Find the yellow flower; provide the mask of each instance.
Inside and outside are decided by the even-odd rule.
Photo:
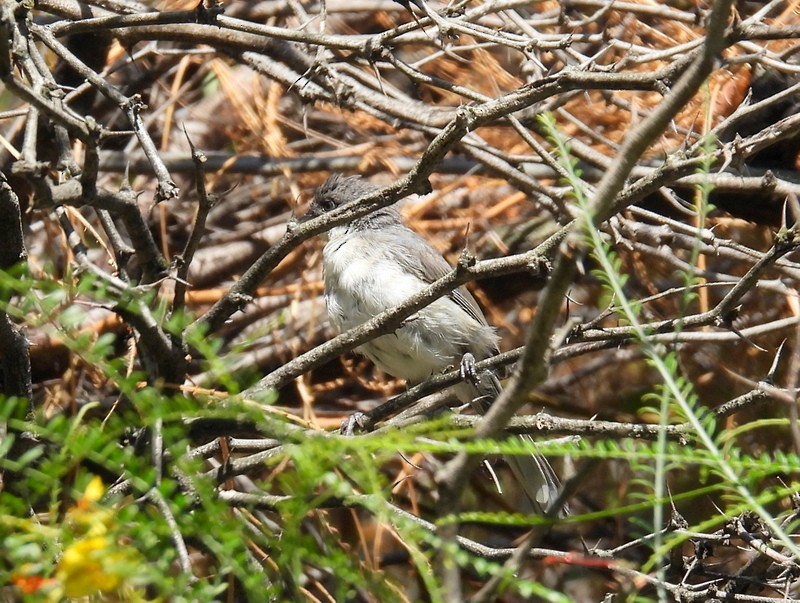
[[[94,477],[87,486],[83,494],[77,501],[75,506],[67,511],[66,522],[77,534],[88,536],[100,536],[106,533],[113,522],[113,514],[110,510],[100,507],[96,503],[102,496],[105,490],[102,481],[99,477]]]
[[[105,488],[100,477],[98,476],[94,476],[87,486],[81,498],[78,502],[79,506],[83,504],[98,502],[105,492]]]
[[[96,536],[76,541],[66,548],[60,560],[57,568],[56,577],[62,584],[65,595],[69,597],[84,597],[95,593],[112,591],[118,587],[124,578],[120,565],[125,560],[125,555],[119,551],[111,539],[106,536]]]
[[[114,515],[110,509],[105,509],[97,504],[105,490],[100,477],[95,477],[90,482],[75,506],[67,512],[66,523],[77,538],[65,548],[56,569],[56,578],[60,584],[64,595],[75,598],[88,596],[96,593],[113,591],[120,587],[130,571],[134,555],[121,548],[108,531],[114,526]]]

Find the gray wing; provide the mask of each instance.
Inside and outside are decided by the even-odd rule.
[[[405,253],[399,250],[396,259],[406,270],[414,274],[424,282],[430,284],[449,273],[453,269],[437,250],[418,234],[403,225],[397,225],[396,229],[403,229],[402,238],[409,243],[403,246]],[[472,318],[483,326],[488,324],[484,315],[474,298],[465,287],[461,286],[447,295],[460,308]]]

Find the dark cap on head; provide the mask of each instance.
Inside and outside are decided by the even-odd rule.
[[[380,187],[363,179],[360,175],[344,176],[340,174],[333,174],[320,186],[316,190],[311,204],[305,215],[301,218],[302,222],[315,218],[379,189]],[[352,221],[352,225],[357,228],[379,228],[386,225],[398,223],[400,219],[399,210],[393,205],[384,208],[380,208],[367,215]]]
[[[378,187],[364,180],[359,175],[349,176],[344,176],[340,174],[332,174],[325,182],[315,190],[312,202],[307,212],[303,217],[304,221],[321,215],[377,189]]]

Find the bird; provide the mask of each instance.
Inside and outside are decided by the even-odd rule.
[[[331,325],[340,333],[361,325],[375,316],[402,303],[451,271],[449,263],[428,241],[403,223],[399,209],[393,204],[351,221],[331,228],[324,236],[326,240],[322,254],[325,304]],[[491,370],[475,374],[474,363],[499,353],[497,333],[489,324],[473,296],[463,285],[412,315],[394,332],[376,337],[355,349],[387,374],[413,385],[459,365],[464,379],[452,388],[461,403],[469,403],[478,413],[484,413],[501,391],[500,380]],[[527,456],[507,455],[505,459],[533,507],[539,513],[554,512],[548,508],[558,498],[560,483],[548,460],[535,453]],[[325,214],[347,203],[377,190],[378,186],[358,176],[334,174],[316,189],[303,221]],[[529,435],[521,435],[524,440],[533,441]]]

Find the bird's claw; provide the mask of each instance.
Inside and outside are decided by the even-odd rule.
[[[460,376],[463,381],[467,382],[476,387],[480,386],[480,379],[475,367],[476,363],[475,358],[471,353],[467,352],[462,357],[459,368]]]
[[[368,418],[366,414],[361,412],[355,412],[342,421],[340,428],[340,434],[344,436],[353,436],[356,432],[361,431],[365,428],[368,422]]]

